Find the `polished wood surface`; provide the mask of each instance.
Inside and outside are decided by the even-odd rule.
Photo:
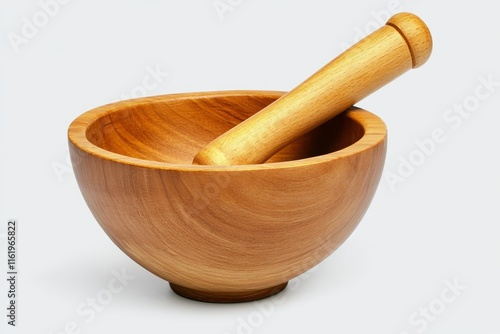
[[[233,165],[262,163],[292,141],[353,105],[357,102],[410,69],[421,66],[429,58],[432,48],[432,39],[428,28],[421,19],[411,13],[399,13],[392,17],[387,24],[364,39],[333,60],[301,84],[289,92],[280,99],[249,119],[228,131],[210,143],[195,156],[193,163],[207,165]]]
[[[78,117],[70,126],[68,131],[70,152],[75,175],[84,198],[97,221],[117,246],[143,267],[170,282],[174,291],[189,298],[218,302],[246,301],[265,297],[280,291],[288,281],[318,264],[342,244],[356,227],[369,205],[380,179],[386,151],[386,127],[378,117],[364,110],[353,108],[299,137],[263,164],[235,166],[213,166],[191,165],[194,155],[211,141],[279,98],[283,93],[255,91],[223,92],[167,95],[120,102],[97,108]]]

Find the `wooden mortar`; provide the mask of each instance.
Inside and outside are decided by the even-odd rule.
[[[169,282],[175,292],[188,298],[213,302],[231,302],[248,301],[270,296],[282,290],[288,281],[315,266],[339,247],[354,230],[370,204],[381,176],[386,150],[386,127],[381,119],[365,110],[349,107],[356,101],[408,69],[423,64],[430,51],[430,36],[424,24],[411,14],[398,14],[385,26],[349,50],[292,92],[237,91],[167,95],[117,102],[88,111],[74,120],[68,129],[69,147],[74,171],[82,194],[94,217],[116,245],[141,266]],[[246,135],[255,136],[256,140],[247,140]],[[191,164],[195,154],[198,165]]]

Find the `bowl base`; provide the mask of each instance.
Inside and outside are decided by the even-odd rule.
[[[286,282],[276,286],[260,290],[236,292],[218,292],[202,291],[188,288],[171,283],[170,284],[171,289],[178,295],[189,299],[206,302],[215,303],[228,303],[247,302],[270,297],[284,290],[288,283]]]

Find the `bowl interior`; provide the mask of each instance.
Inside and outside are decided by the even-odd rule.
[[[246,93],[218,94],[199,96],[180,95],[176,98],[166,99],[142,99],[141,102],[118,103],[111,112],[104,113],[87,127],[86,136],[89,141],[102,149],[126,156],[146,160],[190,165],[197,152],[212,140],[260,110],[278,98],[282,93],[256,93]],[[307,158],[331,153],[352,145],[364,135],[363,126],[343,113],[291,143],[269,159],[266,163],[289,161]]]

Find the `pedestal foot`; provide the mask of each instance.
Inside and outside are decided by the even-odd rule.
[[[264,289],[252,291],[234,292],[201,291],[184,287],[171,283],[170,284],[171,289],[177,294],[186,298],[199,301],[215,303],[226,303],[247,302],[266,298],[274,295],[282,291],[287,286],[288,282],[276,286]]]

